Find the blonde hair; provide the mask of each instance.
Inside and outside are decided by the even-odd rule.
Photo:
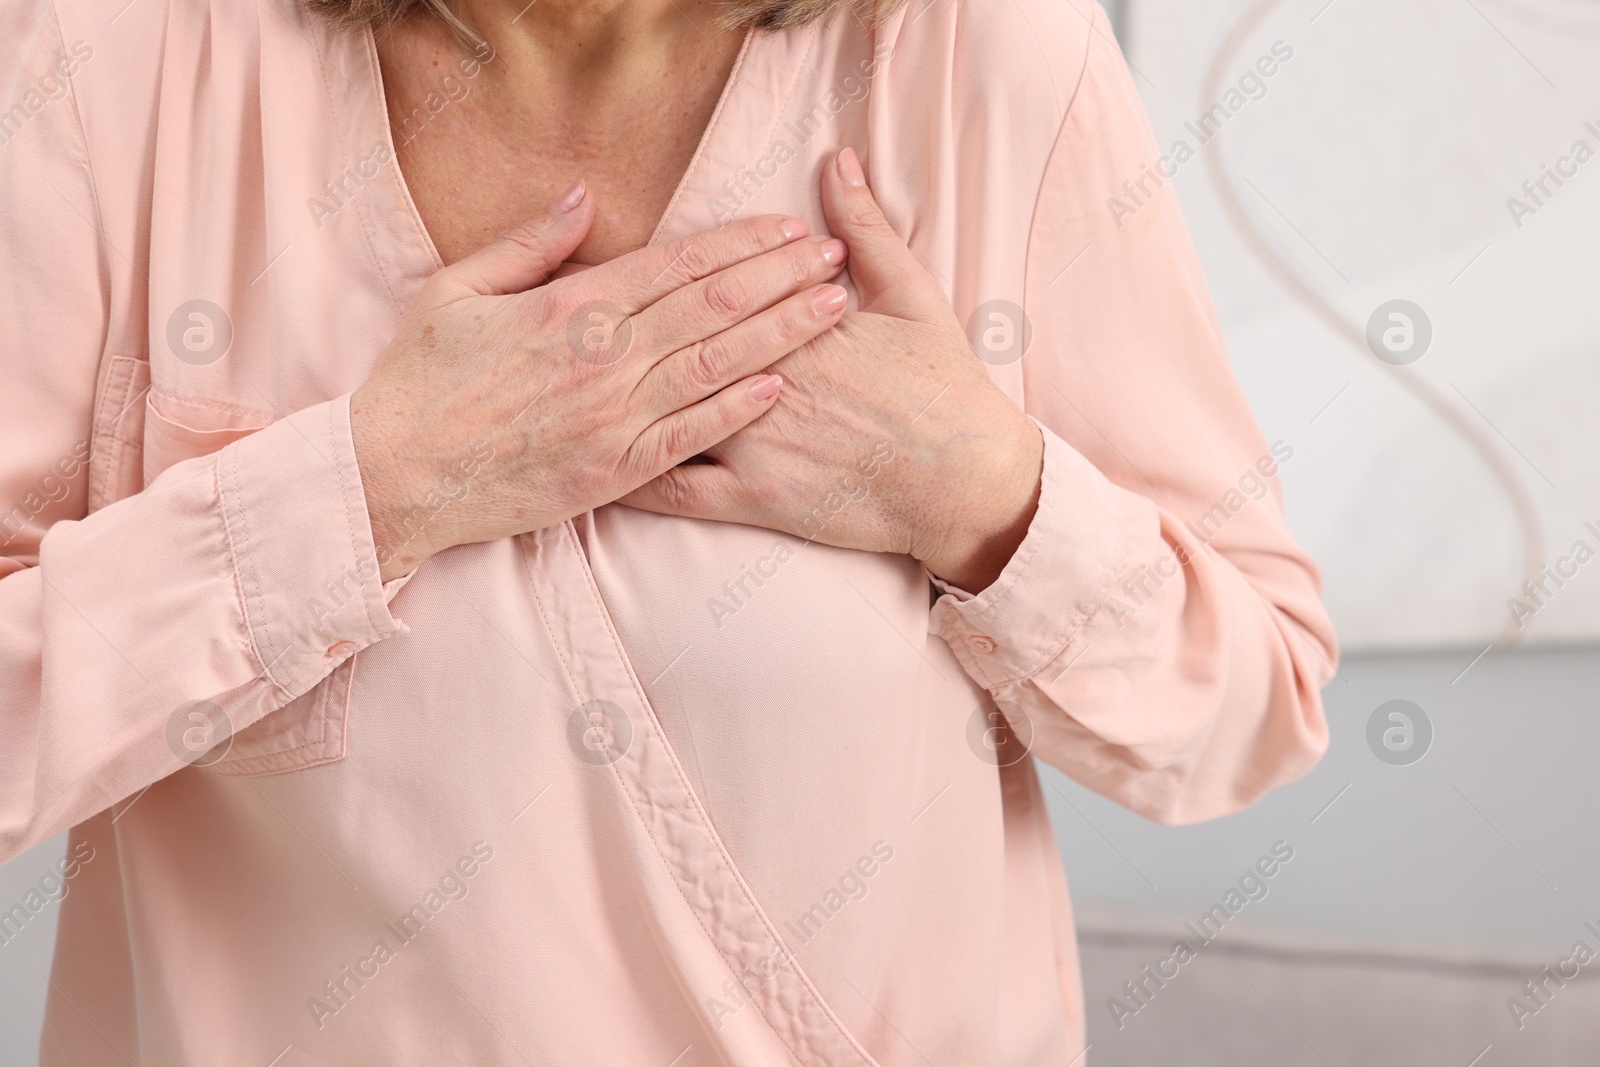
[[[779,30],[814,22],[840,7],[853,7],[858,18],[869,25],[880,23],[894,13],[906,0],[719,0],[722,13],[718,21],[726,29],[753,27],[770,30]],[[378,31],[413,13],[425,14],[437,19],[457,36],[472,45],[482,43],[481,35],[456,13],[450,0],[306,0],[307,7],[334,22],[349,26],[371,26]]]

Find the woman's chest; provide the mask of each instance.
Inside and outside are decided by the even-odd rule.
[[[565,83],[556,75],[528,74],[523,56],[514,66],[491,52],[473,78],[454,77],[452,90],[442,97],[418,47],[401,40],[380,46],[386,107],[394,137],[395,160],[417,212],[443,262],[451,263],[547,212],[550,205],[577,180],[585,181],[598,206],[591,231],[570,259],[577,264],[596,265],[648,244],[668,207],[716,110],[736,46],[712,52],[707,63],[690,64],[667,80],[641,83],[642,74],[619,74],[614,85],[587,88]]]
[[[442,261],[448,264],[463,258],[523,224],[539,220],[562,193],[581,178],[598,204],[594,224],[572,259],[592,266],[646,245],[652,235],[688,159],[657,145],[630,163],[609,151],[577,160],[553,135],[483,144],[442,135],[428,143],[398,144],[397,160],[418,213]]]

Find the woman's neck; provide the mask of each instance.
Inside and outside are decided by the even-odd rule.
[[[711,0],[459,0],[458,10],[465,21],[481,33],[504,62],[505,70],[536,69],[567,85],[612,86],[620,78],[659,69],[710,48],[715,54],[736,52],[739,35],[720,30],[716,24],[717,4]]]
[[[450,262],[539,212],[576,179],[586,179],[599,205],[594,227],[571,259],[587,265],[604,261],[647,242],[694,152],[736,59],[744,33],[717,30],[712,0],[508,0],[460,0],[459,14],[494,50],[480,49],[476,60],[439,20],[418,15],[407,19],[377,41],[400,166],[441,258]]]

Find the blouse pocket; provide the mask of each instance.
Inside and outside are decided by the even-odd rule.
[[[346,752],[350,700],[356,658],[352,655],[311,690],[230,737],[220,756],[210,753],[202,765],[214,773],[236,776],[260,776],[294,771],[342,759]],[[199,399],[188,399],[152,391],[147,395],[144,425],[143,471],[146,485],[174,464],[211,454],[273,423],[273,415]]]
[[[150,373],[148,361],[136,356],[112,355],[102,369],[91,436],[87,509],[91,512],[138,492],[142,486],[142,454],[146,395],[150,386]]]
[[[223,756],[208,765],[213,772],[234,776],[260,776],[294,771],[343,759],[347,751],[347,732],[353,676],[358,656],[351,656],[310,691],[233,736]]]
[[[147,395],[144,425],[143,473],[146,486],[168,468],[183,461],[215,453],[226,446],[271,424],[273,415],[158,394],[152,389]]]

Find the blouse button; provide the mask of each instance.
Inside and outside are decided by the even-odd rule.
[[[337,658],[345,656],[354,651],[355,646],[352,641],[345,640],[341,640],[329,646],[326,650],[326,655],[331,658]]]
[[[976,653],[985,654],[991,653],[996,649],[996,644],[992,638],[984,635],[973,635],[968,638],[969,645]]]

